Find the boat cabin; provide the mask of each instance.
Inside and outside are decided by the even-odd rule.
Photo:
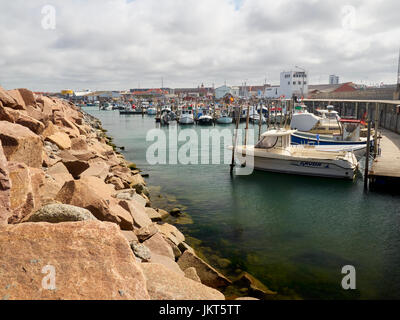
[[[284,149],[291,146],[291,134],[295,133],[297,131],[295,130],[281,130],[277,129],[279,130],[270,130],[262,134],[261,137],[260,141],[255,145],[255,148],[262,149]]]

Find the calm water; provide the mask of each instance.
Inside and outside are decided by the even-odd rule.
[[[400,298],[400,197],[376,193],[364,194],[362,177],[353,182],[261,172],[255,172],[251,175],[230,177],[228,165],[149,165],[146,160],[146,152],[152,141],[146,142],[147,131],[156,127],[154,118],[146,116],[120,116],[117,111],[103,111],[87,108],[90,113],[100,119],[117,146],[125,146],[124,156],[150,175],[147,180],[152,189],[152,204],[173,207],[177,205],[185,206],[188,216],[180,221],[178,226],[185,234],[199,240],[189,239],[194,244],[200,243],[210,261],[232,275],[238,269],[245,270],[254,275],[271,289],[276,291],[284,297],[298,297],[306,299],[348,299],[377,299]],[[357,290],[344,291],[341,287],[341,268],[346,265],[353,265],[357,272]],[[191,126],[177,129],[198,131],[204,127]],[[175,125],[161,129],[168,133]],[[215,127],[233,129],[233,125]]]

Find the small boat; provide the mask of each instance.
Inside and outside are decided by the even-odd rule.
[[[231,124],[233,122],[233,118],[229,116],[227,112],[226,111],[222,111],[220,115],[220,116],[217,117],[216,122],[219,124]]]
[[[250,109],[249,121],[254,124],[259,124],[260,119],[260,115],[254,107],[251,111]],[[266,121],[263,115],[261,115],[261,122],[262,124],[266,122]]]
[[[104,103],[102,107],[101,106],[101,110],[105,110],[109,111],[113,110],[113,105],[109,103]]]
[[[237,146],[236,153],[239,157],[248,156],[254,157],[254,169],[259,170],[283,173],[292,174],[332,178],[336,178],[353,180],[358,168],[358,162],[355,156],[352,152],[342,151],[329,151],[316,149],[316,146],[304,145],[300,145],[294,146],[290,144],[290,136],[296,131],[292,130],[281,129],[277,130],[270,130],[262,134],[260,141],[254,146]]]
[[[197,120],[198,124],[203,125],[212,125],[213,123],[213,117],[208,114],[208,110],[203,108],[202,113],[199,113],[199,116]]]
[[[179,119],[179,123],[184,125],[189,124],[194,124],[194,120],[193,111],[191,107],[185,108],[187,107],[183,107],[181,111],[181,114]]]
[[[278,107],[271,107],[270,110],[270,122],[272,123],[281,124],[283,121],[282,108]]]
[[[157,111],[157,109],[153,107],[148,107],[146,111],[147,115],[156,115]]]

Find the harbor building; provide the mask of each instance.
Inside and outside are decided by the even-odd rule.
[[[294,96],[294,95],[299,96],[306,96],[308,93],[308,74],[304,71],[289,71],[285,72],[281,72],[280,77],[280,96],[284,96],[286,98],[290,98]]]

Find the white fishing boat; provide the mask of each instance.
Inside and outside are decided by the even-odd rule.
[[[279,124],[283,123],[283,117],[284,119],[282,112],[282,108],[278,107],[271,107],[270,110],[270,122],[273,123]]]
[[[148,107],[146,110],[147,115],[156,115],[157,111],[157,109],[153,107]]]
[[[222,111],[220,115],[217,117],[216,122],[219,124],[231,124],[233,122],[233,118],[229,116],[228,112],[224,110],[225,111]]]
[[[334,178],[349,179],[354,179],[358,166],[358,162],[355,156],[352,152],[342,151],[332,151],[317,149],[316,146],[302,145],[292,146],[290,142],[291,136],[295,131],[291,130],[279,129],[281,130],[271,130],[262,134],[261,139],[255,146],[238,146],[235,152],[240,156],[246,155],[249,156],[254,156],[254,168],[257,170],[269,171],[283,173]]]
[[[194,120],[193,111],[191,107],[188,108],[184,107],[181,110],[181,114],[179,119],[179,123],[184,125],[187,124],[194,124]]]
[[[200,113],[197,122],[198,120],[198,124],[203,125],[212,125],[213,121],[213,117],[208,114],[209,111],[207,109],[203,109],[202,112],[203,113]]]
[[[311,113],[302,111],[298,112],[294,112],[291,122],[291,129],[292,129],[304,132],[308,132],[316,134],[329,134],[340,133],[340,118],[337,111],[335,111],[333,106],[327,106],[327,109],[322,109],[316,110],[319,114],[318,116]]]

